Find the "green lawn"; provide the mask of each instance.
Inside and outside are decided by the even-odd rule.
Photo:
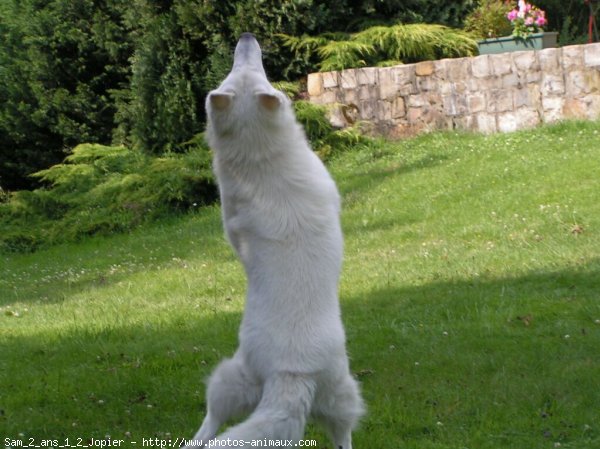
[[[507,135],[433,134],[402,142],[380,142],[337,157],[329,163],[344,198],[343,225],[346,237],[346,255],[340,291],[352,368],[361,381],[369,412],[354,435],[355,448],[473,449],[600,448],[600,123],[570,123]],[[15,440],[68,439],[72,443],[107,437],[141,442],[142,438],[192,437],[204,414],[204,380],[221,358],[233,354],[244,298],[245,282],[241,268],[223,238],[217,206],[187,216],[168,220],[122,235],[55,247],[31,255],[0,255],[0,448]],[[306,437],[318,440],[320,449],[331,446],[319,429],[309,427]]]

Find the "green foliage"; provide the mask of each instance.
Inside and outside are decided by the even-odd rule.
[[[582,34],[574,22],[573,17],[569,16],[566,16],[563,21],[559,32],[558,41],[558,46],[579,45],[584,44],[588,42],[588,37],[586,34]]]
[[[361,148],[373,144],[375,140],[365,135],[360,129],[360,122],[354,126],[338,130],[333,128],[327,117],[327,107],[313,104],[307,101],[296,101],[294,105],[296,116],[298,120],[303,126],[307,136],[314,151],[324,160],[328,160],[333,156],[349,150]]]
[[[331,41],[318,48],[318,53],[322,60],[320,66],[320,71],[326,71],[343,70],[344,68],[361,67],[367,65],[366,59],[375,53],[375,48],[372,44],[359,41],[360,40],[349,40],[345,41]]]
[[[319,67],[321,71],[341,70],[369,65],[373,66],[378,64],[389,65],[395,62],[415,62],[423,60],[477,55],[477,43],[470,35],[462,31],[440,25],[422,24],[397,25],[390,26],[375,26],[347,36],[342,40],[331,40],[329,36],[305,36],[298,38],[287,36],[282,36],[282,42],[298,55],[310,59],[316,54],[320,59]]]
[[[64,150],[81,142],[110,142],[114,123],[115,104],[110,94],[125,88],[129,74],[129,58],[131,50],[131,29],[123,17],[129,4],[123,0],[77,1],[56,0],[45,2],[33,0],[5,0],[0,3],[0,107],[0,185],[9,190],[32,186],[28,174],[59,162],[64,156]]]
[[[512,9],[510,4],[503,0],[479,0],[477,7],[469,14],[465,20],[465,30],[473,34],[480,39],[491,38],[510,35],[512,32],[512,27],[507,17],[507,13]]]
[[[173,7],[162,10],[146,1],[140,1],[138,13],[139,26],[135,43],[135,52],[132,62],[131,91],[129,96],[122,98],[119,107],[122,122],[119,131],[119,136],[152,155],[170,151],[182,151],[181,144],[202,130],[203,105],[200,99],[205,93],[204,86],[199,76],[203,71],[201,59],[208,54],[195,37],[181,38],[184,30],[178,13],[187,12]]]
[[[456,0],[452,1],[438,0],[364,0],[360,2],[354,2],[353,19],[354,29],[363,29],[378,24],[390,24],[399,22],[406,23],[435,23],[453,27],[460,27],[464,18],[473,6],[474,0]]]
[[[587,43],[587,36],[589,13],[589,8],[585,1],[571,1],[567,2],[562,0],[536,0],[531,2],[537,7],[545,11],[548,25],[545,29],[549,31],[560,31],[559,42],[562,45],[569,45]],[[600,19],[596,14],[596,20]],[[516,5],[516,0],[512,3]]]
[[[4,231],[0,239],[0,249],[7,251],[32,251],[43,245],[75,240],[88,235],[128,231],[140,224],[175,211],[184,211],[199,205],[212,202],[216,197],[210,167],[210,154],[200,135],[194,140],[188,143],[186,152],[182,154],[169,154],[162,157],[150,157],[142,152],[124,147],[109,147],[97,144],[84,144],[77,146],[64,162],[34,174],[47,186],[31,191],[19,191],[12,194],[9,200],[0,205],[0,225]]]

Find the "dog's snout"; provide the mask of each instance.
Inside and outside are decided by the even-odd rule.
[[[266,77],[262,63],[262,54],[260,46],[257,40],[253,34],[249,32],[245,32],[241,34],[234,53],[234,64],[232,70],[236,70],[244,66],[254,67],[257,71]]]

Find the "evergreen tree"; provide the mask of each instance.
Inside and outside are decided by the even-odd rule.
[[[129,72],[128,60],[132,50],[128,26],[124,21],[127,4],[124,0],[105,0],[99,1],[71,0],[38,1],[34,0],[4,0],[0,4],[0,186],[6,189],[29,188],[33,182],[27,175],[63,160],[67,150],[81,142],[110,143],[114,126],[115,107],[111,92],[127,88]]]

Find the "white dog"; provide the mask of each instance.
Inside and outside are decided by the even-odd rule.
[[[303,130],[296,120],[289,99],[270,85],[263,68],[260,46],[252,34],[244,33],[237,44],[232,70],[220,86],[209,94],[206,103],[208,117],[207,136],[214,153],[214,170],[219,184],[226,235],[242,261],[248,280],[247,302],[239,334],[239,347],[233,358],[222,361],[210,378],[207,391],[207,416],[193,440],[215,447],[226,447],[228,441],[239,447],[250,447],[252,440],[266,439],[299,441],[303,436],[305,424],[309,416],[323,424],[331,436],[336,449],[351,449],[351,432],[364,410],[357,383],[350,374],[337,291],[342,255],[343,242],[339,218],[339,196],[334,182],[317,156],[311,151]],[[250,414],[246,421],[232,427],[216,438],[219,427],[228,419],[241,414]]]

